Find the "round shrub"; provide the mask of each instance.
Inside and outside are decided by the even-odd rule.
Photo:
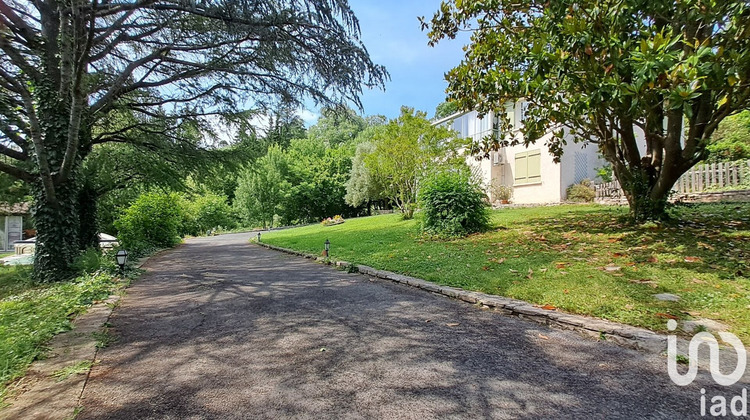
[[[596,192],[590,180],[584,179],[578,184],[574,184],[567,188],[567,200],[575,202],[593,202],[596,196]]]
[[[442,236],[460,236],[485,230],[489,227],[489,214],[485,202],[486,196],[477,182],[473,181],[470,175],[460,172],[447,171],[437,173],[425,179],[419,193],[419,200],[422,210],[422,227],[425,232]]]
[[[183,203],[183,210],[184,216],[183,225],[181,233],[196,236],[206,234],[207,231],[220,228],[229,230],[235,228],[237,224],[237,218],[232,208],[227,203],[226,197],[210,193],[194,196],[191,200],[185,199]]]
[[[180,198],[177,194],[147,193],[139,196],[133,204],[127,208],[115,223],[118,233],[118,238],[122,246],[130,251],[141,252],[150,248],[171,247],[180,242],[180,231],[183,219],[180,203]]]

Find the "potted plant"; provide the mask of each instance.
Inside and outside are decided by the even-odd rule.
[[[510,201],[513,195],[513,190],[512,186],[506,185],[495,185],[493,189],[493,194],[496,198],[498,200],[503,204],[509,204]]]

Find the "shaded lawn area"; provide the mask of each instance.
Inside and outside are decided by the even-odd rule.
[[[673,225],[661,227],[655,224],[631,225],[625,222],[626,208],[589,205],[571,205],[496,210],[492,212],[493,230],[456,240],[433,240],[420,235],[415,221],[404,221],[396,214],[347,220],[344,224],[327,227],[317,225],[267,233],[261,238],[265,243],[320,254],[326,239],[331,240],[331,258],[367,265],[421,278],[444,285],[520,299],[541,305],[550,305],[568,312],[589,315],[666,332],[666,321],[671,317],[683,320],[705,318],[723,322],[747,344],[750,340],[750,204],[703,204],[677,207],[673,212],[677,220]],[[682,297],[678,302],[656,301],[653,294],[672,293]]]
[[[23,375],[27,367],[36,359],[43,356],[46,344],[55,334],[71,329],[71,320],[94,302],[106,298],[116,286],[116,280],[111,276],[103,273],[91,275],[86,274],[69,281],[47,284],[36,284],[30,280],[31,271],[29,267],[21,266],[0,266],[0,404],[7,391],[7,386],[9,382]]]

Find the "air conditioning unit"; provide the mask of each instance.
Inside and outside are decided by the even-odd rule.
[[[500,152],[501,151],[497,151],[493,153],[493,165],[497,166],[505,163],[505,160],[504,153]]]

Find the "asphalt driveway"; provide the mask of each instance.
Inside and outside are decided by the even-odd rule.
[[[146,266],[149,271],[133,284],[110,320],[116,341],[100,351],[83,394],[79,419],[338,418],[643,418],[700,418],[701,387],[709,397],[720,395],[732,398],[747,384],[719,388],[704,372],[691,386],[677,387],[668,378],[665,358],[623,348],[485,310],[430,293],[357,274],[349,274],[306,260],[248,244],[249,233],[188,240],[187,244],[151,259]]]

